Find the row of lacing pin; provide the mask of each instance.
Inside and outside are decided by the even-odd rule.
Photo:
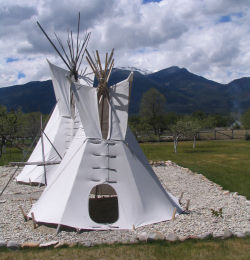
[[[117,172],[117,170],[109,167],[109,160],[112,159],[116,158],[116,155],[110,155],[109,152],[109,146],[112,146],[116,144],[116,143],[112,141],[106,140],[106,144],[108,145],[108,154],[102,154],[94,153],[91,155],[98,157],[107,157],[108,161],[108,167],[92,167],[93,170],[101,170],[99,169],[107,170],[108,172],[108,176],[106,180],[107,183],[117,183],[117,181],[110,178],[110,172]],[[91,140],[90,142],[93,144],[99,144],[102,142],[99,140]],[[92,179],[92,181],[97,182],[101,181],[98,179]]]

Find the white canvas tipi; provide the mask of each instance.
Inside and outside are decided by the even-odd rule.
[[[34,204],[29,213],[29,218],[33,212],[36,222],[38,222],[69,226],[80,229],[130,229],[170,219],[175,207],[180,214],[182,210],[176,198],[164,190],[155,174],[148,163],[133,135],[128,128],[129,87],[132,80],[132,74],[125,80],[108,88],[109,101],[108,120],[108,133],[105,139],[101,128],[98,98],[98,89],[96,88],[75,83],[71,85],[82,125],[78,130],[67,152],[57,168],[39,200]],[[97,200],[109,196],[117,198],[114,207],[116,217],[112,221],[100,220],[95,217],[95,210],[92,206],[93,193]],[[103,212],[113,209],[108,204]]]
[[[21,183],[30,183],[45,184],[45,182],[49,183],[52,175],[55,170],[67,151],[76,132],[79,127],[80,121],[76,110],[71,101],[70,81],[68,79],[69,72],[48,62],[49,63],[52,79],[53,86],[57,102],[52,114],[44,130],[43,136],[43,140],[40,138],[36,146],[21,173],[17,176],[16,180]],[[44,159],[43,154],[42,149],[44,149]],[[45,158],[45,164],[43,161]]]

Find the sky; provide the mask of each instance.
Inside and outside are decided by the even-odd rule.
[[[54,31],[65,42],[69,29],[76,33],[78,14],[79,10],[81,14],[81,32],[83,37],[87,31],[92,33],[88,47],[90,52],[98,49],[103,60],[106,52],[115,48],[115,67],[136,67],[154,72],[172,66],[185,67],[191,72],[221,83],[228,83],[237,78],[250,76],[250,0],[154,0],[31,0],[0,0],[0,87],[4,87],[39,80],[45,80],[50,78],[49,68],[46,59],[65,68],[59,58],[36,24],[38,20],[50,37],[55,40]]]

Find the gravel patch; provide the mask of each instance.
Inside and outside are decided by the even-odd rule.
[[[2,243],[10,241],[15,241],[20,244],[30,241],[34,243],[47,243],[51,241],[56,241],[62,243],[80,243],[86,246],[105,243],[109,244],[114,243],[133,243],[139,240],[151,239],[154,237],[160,238],[164,237],[168,240],[174,240],[178,238],[182,240],[189,238],[205,238],[210,234],[217,238],[224,234],[228,237],[231,233],[238,236],[249,234],[250,228],[250,204],[245,197],[232,192],[225,191],[218,185],[210,181],[203,175],[191,172],[189,169],[181,167],[169,161],[153,166],[154,170],[161,182],[164,188],[178,198],[183,194],[181,201],[181,205],[185,208],[186,204],[190,201],[188,214],[176,215],[175,219],[141,227],[134,230],[92,231],[81,231],[81,232],[74,230],[62,231],[56,236],[56,228],[49,227],[42,225],[35,229],[31,220],[25,222],[20,209],[20,204],[25,212],[28,212],[31,207],[31,203],[35,202],[39,197],[45,187],[32,186],[19,184],[13,180],[0,198],[0,240]],[[0,167],[0,192],[15,169],[12,167]]]

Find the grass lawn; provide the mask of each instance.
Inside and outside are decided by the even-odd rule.
[[[22,161],[23,159],[23,155],[21,151],[19,149],[15,148],[7,148],[6,151],[7,152],[3,154],[0,159],[0,166],[2,166],[8,164],[10,162],[15,162]]]
[[[194,150],[192,147],[192,142],[180,142],[178,146],[178,152],[176,155],[173,151],[173,142],[163,143],[142,143],[141,146],[145,154],[149,160],[170,160],[182,166],[190,169],[195,172],[201,173],[214,182],[221,185],[225,190],[236,191],[250,199],[250,141],[240,140],[227,140],[223,141],[201,141],[197,142],[197,146]]]
[[[178,146],[178,152],[176,155],[173,151],[173,142],[151,143],[142,143],[141,146],[149,160],[170,160],[184,167],[191,169],[192,171],[201,173],[211,180],[221,185],[225,190],[236,191],[250,199],[250,141],[240,140],[218,140],[216,141],[201,141],[197,142],[197,146],[194,150],[192,147],[192,142],[184,141],[186,142],[180,142]],[[19,149],[13,148],[9,148],[6,153],[0,159],[0,165],[4,165],[11,161],[21,161],[23,156]]]
[[[90,248],[86,248],[82,247],[78,248],[44,249],[32,249],[13,252],[6,250],[0,250],[0,259],[23,260],[21,259],[30,260],[51,259],[55,260],[58,259],[62,260],[67,259],[103,259],[112,260],[117,259],[121,260],[148,259],[152,260],[159,259],[172,259],[193,260],[200,259],[204,260],[211,259],[215,260],[224,259],[236,259],[238,260],[249,259],[250,247],[250,237],[242,239],[235,238],[224,240],[208,240],[204,241],[188,240],[184,242],[180,242],[172,243],[164,241],[149,243],[142,243],[131,245],[109,245],[97,246]]]

